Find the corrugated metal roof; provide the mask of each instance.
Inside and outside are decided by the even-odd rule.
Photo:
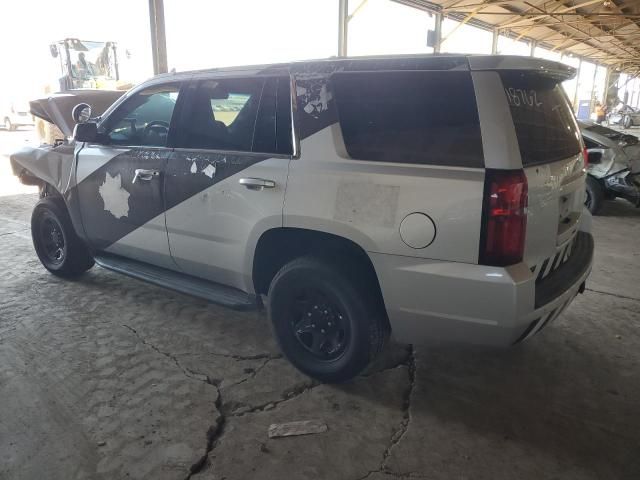
[[[640,0],[574,0],[570,1],[554,0],[503,1],[493,0],[394,0],[399,3],[434,12],[442,12],[446,17],[488,29],[498,29],[500,33],[514,38],[537,41],[539,46],[589,58],[598,63],[607,65],[634,74],[640,74]]]

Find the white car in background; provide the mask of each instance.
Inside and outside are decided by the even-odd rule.
[[[21,126],[34,126],[34,119],[29,110],[29,104],[26,102],[9,102],[8,104],[0,105],[0,117],[1,121],[0,125],[7,131],[14,131]]]

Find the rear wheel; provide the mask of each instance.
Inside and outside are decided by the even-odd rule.
[[[623,127],[626,129],[630,128],[633,124],[632,119],[630,115],[625,115],[623,119]]]
[[[79,239],[74,230],[67,212],[59,200],[45,197],[36,204],[31,219],[31,229],[34,246],[37,254],[43,266],[53,274],[67,278],[79,276],[95,264],[85,244]]]
[[[5,130],[10,131],[15,131],[16,129],[16,128],[12,123],[11,121],[7,116],[4,120],[4,126]]]
[[[586,183],[586,192],[585,205],[592,215],[596,215],[600,210],[604,201],[605,195],[604,191],[602,187],[596,179],[590,176],[587,176]]]
[[[323,382],[342,382],[351,379],[365,369],[376,357],[382,349],[388,333],[386,314],[373,291],[365,291],[360,282],[354,281],[348,270],[318,258],[302,257],[289,262],[276,274],[269,289],[268,302],[269,312],[275,335],[284,354],[294,366],[306,374]]]

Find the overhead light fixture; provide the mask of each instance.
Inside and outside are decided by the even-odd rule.
[[[610,0],[604,0],[603,2],[603,6],[607,8],[612,6],[612,1]]]

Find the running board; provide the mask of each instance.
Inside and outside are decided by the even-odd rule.
[[[206,300],[210,302],[236,310],[250,310],[258,308],[258,304],[254,296],[233,288],[174,271],[114,255],[101,253],[94,257],[96,263],[104,268],[175,291]]]

